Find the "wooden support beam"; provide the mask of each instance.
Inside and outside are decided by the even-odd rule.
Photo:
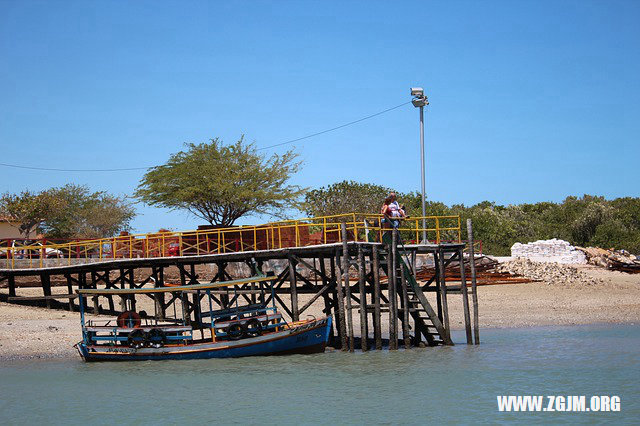
[[[464,314],[465,330],[466,334],[467,344],[473,344],[473,343],[470,314],[469,307],[469,302],[468,295],[465,272],[463,247],[458,250],[458,255],[460,259],[460,266],[461,288],[463,307]]]
[[[40,276],[43,292],[43,296],[51,296],[51,286],[50,275],[46,273],[41,273]],[[51,308],[51,303],[49,299],[46,299],[46,304],[47,308]]]
[[[368,329],[367,306],[365,287],[365,271],[366,269],[364,253],[360,244],[358,247],[358,265],[359,283],[360,305],[361,342],[361,350],[364,352],[368,350]]]
[[[375,350],[382,350],[381,327],[381,317],[380,294],[379,254],[377,245],[372,247],[373,289],[373,301],[374,305],[373,320],[374,332]]]
[[[397,268],[397,231],[394,227],[392,231],[392,244],[390,248],[387,263],[388,276],[389,276],[388,290],[390,307],[389,310],[389,350],[398,350],[397,305],[397,297],[396,292],[397,278],[396,274]]]
[[[440,257],[437,251],[434,255],[434,276],[431,278],[435,278],[435,284],[437,311],[437,315],[440,321],[443,322],[442,305],[441,297],[440,268],[439,259]],[[427,291],[431,291],[431,289],[427,287],[423,286],[423,290]]]
[[[9,293],[9,297],[16,297],[16,291],[15,278],[12,274],[7,277]]]
[[[442,313],[443,317],[442,321],[444,329],[445,335],[443,338],[451,340],[450,333],[450,327],[448,311],[447,292],[446,281],[445,277],[446,275],[444,257],[444,251],[440,246],[438,249],[438,266],[439,272],[440,290],[440,294],[442,306]]]
[[[292,321],[299,321],[299,312],[297,290],[297,284],[296,263],[290,256],[288,259],[289,277],[290,293],[291,303]]]
[[[331,286],[327,284],[327,285],[323,286],[318,292],[313,295],[307,303],[300,308],[298,314],[301,314],[307,309],[321,296],[327,293],[331,288]]]
[[[8,297],[7,302],[30,301],[40,301],[45,300],[43,301],[62,299],[74,299],[79,296],[76,294],[54,294],[46,296],[24,296]]]
[[[293,317],[293,313],[291,311],[282,300],[278,295],[279,294],[274,293],[274,297],[276,301],[280,304],[283,309],[289,316],[289,317]]]
[[[322,280],[323,288],[327,287],[329,290],[323,293],[324,308],[323,313],[326,315],[331,315],[331,310],[332,302],[330,298],[331,289],[335,289],[335,280],[331,280],[327,277],[326,272],[325,258],[322,255],[319,259],[319,263],[320,273],[319,275]],[[335,335],[334,331],[336,327],[335,321],[330,331],[331,335],[330,334],[329,344],[335,344]],[[334,314],[334,320],[336,317]]]
[[[346,223],[342,222],[341,226],[342,236],[342,261],[343,271],[342,271],[345,289],[346,303],[346,309],[348,333],[349,345],[349,351],[353,352],[355,348],[354,341],[353,316],[352,312],[351,291],[349,281],[350,258],[349,254],[348,245]]]
[[[346,329],[344,297],[342,283],[342,267],[335,267],[336,279],[336,295],[339,323],[338,332],[340,339],[342,351],[347,351],[348,349],[347,333]],[[336,249],[336,266],[340,264],[341,261],[340,252]]]
[[[403,319],[402,324],[403,340],[405,349],[411,349],[411,341],[409,333],[409,305],[408,298],[407,279],[405,269],[404,267],[401,267],[401,277],[402,299],[402,311]]]
[[[187,295],[183,292],[181,292],[180,295],[181,304],[182,308],[182,312],[183,318],[186,324],[189,325],[191,324],[191,317],[188,305]]]
[[[467,238],[469,246],[470,264],[471,271],[472,289],[473,317],[474,343],[476,345],[480,343],[479,334],[479,322],[478,303],[477,292],[476,269],[475,265],[474,242],[472,222],[472,219],[467,219],[467,231],[468,235]]]
[[[165,297],[165,293],[155,293],[153,294],[155,309],[155,313],[158,319],[165,319],[166,317]],[[155,265],[152,269],[152,275],[154,283],[154,287],[159,288],[164,287],[164,268],[161,266],[155,267]]]

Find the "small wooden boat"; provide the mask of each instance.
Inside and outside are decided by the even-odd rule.
[[[227,289],[231,296],[241,286],[253,283],[270,283],[275,277],[254,277],[249,279],[174,287],[123,289],[78,289],[82,326],[83,340],[75,345],[84,361],[96,361],[169,360],[223,358],[265,355],[302,354],[323,352],[328,341],[332,322],[331,317],[315,318],[288,323],[275,307],[275,297],[272,306],[265,306],[263,292],[260,298],[261,302],[238,307],[236,296],[236,305],[213,311],[211,290],[216,289]],[[120,295],[129,308],[114,320],[85,320],[85,297],[92,295]],[[182,318],[170,318],[158,315],[157,308],[154,317],[135,311],[135,296],[145,294],[154,298],[163,293],[170,293],[173,301],[178,300],[183,302]],[[199,303],[189,303],[187,297],[191,292]],[[209,301],[208,310],[201,309],[201,299]],[[260,284],[262,290],[267,288]]]

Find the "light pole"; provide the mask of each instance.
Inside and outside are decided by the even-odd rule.
[[[422,221],[422,243],[427,243],[426,226],[426,218],[425,220],[426,212],[425,187],[425,161],[424,138],[424,115],[423,111],[425,105],[429,105],[428,99],[424,94],[423,88],[419,87],[411,87],[411,95],[413,96],[412,103],[415,107],[420,107],[420,139],[421,161],[421,189]]]

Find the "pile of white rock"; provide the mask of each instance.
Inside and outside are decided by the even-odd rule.
[[[562,284],[573,283],[583,285],[588,285],[601,284],[603,281],[599,278],[593,277],[573,266],[565,265],[551,264],[547,262],[535,262],[528,259],[518,259],[498,264],[497,271],[503,273],[507,272],[513,275],[523,276],[535,281],[541,281],[550,284]]]
[[[529,259],[533,261],[542,262],[551,262],[569,264],[587,264],[587,259],[584,253],[574,247],[569,242],[553,238],[549,240],[540,240],[526,244],[516,243],[511,247],[511,251],[512,257]]]

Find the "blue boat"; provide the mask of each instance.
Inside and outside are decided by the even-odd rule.
[[[247,279],[172,287],[124,289],[78,289],[83,339],[75,345],[82,359],[86,361],[125,361],[227,358],[252,356],[323,353],[331,332],[332,317],[314,318],[292,322],[286,321],[275,306],[275,297],[271,307],[261,303],[238,306],[237,290],[248,284],[269,284],[275,277],[253,277]],[[168,318],[155,312],[153,316],[133,310],[136,295],[154,296],[162,293],[170,293],[173,301],[181,300],[184,307],[189,305],[187,294],[195,294],[199,302],[205,295],[209,302],[208,309],[202,309],[200,303],[191,304],[192,310],[182,309],[181,318]],[[96,295],[119,295],[129,307],[115,319],[85,320],[85,297]],[[236,294],[234,306],[223,309],[213,310],[211,291],[215,289],[227,289],[229,294]],[[264,301],[264,292],[259,299]]]

